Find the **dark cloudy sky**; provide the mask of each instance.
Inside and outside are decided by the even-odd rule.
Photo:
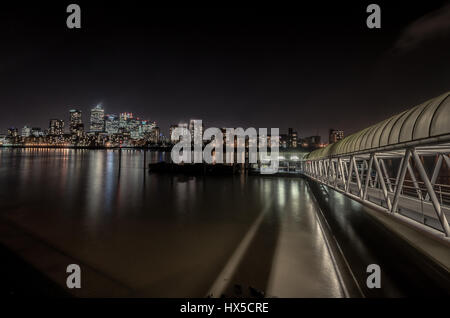
[[[333,5],[322,2],[316,6],[302,4],[296,7],[259,7],[197,8],[179,7],[161,8],[144,5],[149,2],[122,1],[120,5],[113,2],[75,1],[46,4],[42,1],[12,7],[4,6],[0,11],[0,133],[4,133],[9,126],[21,127],[25,125],[47,127],[49,118],[68,118],[68,110],[73,107],[83,110],[86,122],[89,109],[101,101],[107,113],[132,112],[150,120],[156,120],[165,133],[170,124],[191,118],[202,118],[208,126],[239,126],[296,128],[302,137],[318,133],[325,136],[329,127],[341,128],[351,133],[428,99],[450,90],[450,4],[446,2],[377,2],[382,8],[382,29],[372,31],[366,27],[366,7],[370,2],[333,1]],[[72,2],[80,4],[82,12],[82,30],[66,29],[66,6]]]

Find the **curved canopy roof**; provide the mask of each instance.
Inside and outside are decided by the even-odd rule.
[[[412,108],[353,134],[343,139],[324,148],[313,151],[308,155],[307,159],[317,159],[375,149],[388,146],[401,145],[412,141],[421,140],[425,140],[429,138],[446,135],[450,135],[450,91]]]

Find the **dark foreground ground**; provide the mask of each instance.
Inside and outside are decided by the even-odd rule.
[[[0,273],[0,297],[54,297],[65,298],[70,296],[67,292],[49,279],[46,276],[2,245],[0,245]]]

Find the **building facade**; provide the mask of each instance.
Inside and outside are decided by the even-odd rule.
[[[69,121],[69,128],[70,134],[76,136],[81,137],[83,134],[84,130],[84,126],[82,120],[82,111],[73,109],[69,111],[70,116]]]
[[[344,134],[343,130],[330,129],[329,132],[329,144],[331,144],[343,139],[344,138]]]
[[[104,132],[105,126],[105,121],[104,110],[101,105],[97,105],[96,107],[91,110],[90,123],[90,132],[98,133],[100,132]]]
[[[64,127],[65,125],[64,120],[56,119],[50,119],[49,126],[48,135],[55,136],[62,136],[64,133]]]
[[[296,131],[295,132],[293,128],[288,128],[288,147],[291,148],[297,148],[298,146],[298,135]]]
[[[119,133],[120,123],[119,116],[118,116],[114,114],[110,114],[105,116],[105,132],[108,134],[115,134]]]

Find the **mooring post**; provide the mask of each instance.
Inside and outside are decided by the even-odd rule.
[[[118,178],[120,179],[121,170],[122,150],[120,146],[119,148],[119,155],[118,170]]]
[[[144,148],[143,152],[144,150],[144,167],[143,167],[145,171],[146,167],[146,152],[147,152],[145,148]]]

